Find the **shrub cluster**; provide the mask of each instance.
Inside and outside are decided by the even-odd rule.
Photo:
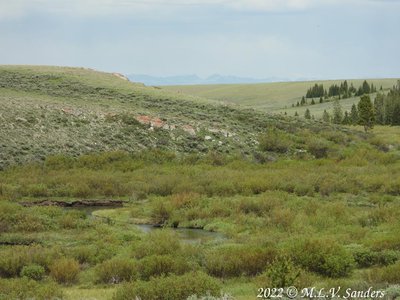
[[[52,282],[45,283],[41,282],[40,283],[25,277],[26,278],[10,279],[4,279],[0,278],[0,299],[36,299],[40,300],[51,299],[63,299],[63,294],[62,289],[56,284]]]
[[[30,246],[14,246],[10,248],[2,249],[0,251],[0,276],[8,278],[11,277],[16,277],[20,275],[22,270],[25,266],[37,265],[42,267],[48,269],[50,265],[55,258],[60,255],[55,249],[47,249],[41,246],[37,245]]]
[[[400,256],[399,252],[391,250],[376,251],[366,248],[361,248],[353,251],[353,256],[355,261],[360,268],[365,268],[377,265],[384,266],[389,265],[394,263],[398,260]]]
[[[264,271],[267,265],[273,261],[276,255],[276,250],[272,248],[264,248],[251,245],[226,245],[209,251],[206,253],[205,260],[205,265],[207,272],[211,275],[224,278],[235,277],[246,275],[251,276],[256,275]]]
[[[336,242],[330,240],[310,239],[309,240],[299,241],[292,249],[292,255],[293,261],[305,269],[322,275],[335,278],[348,276],[354,267],[354,260],[351,254],[342,246]]]
[[[185,258],[175,256],[167,255],[152,255],[144,258],[140,260],[139,264],[140,268],[140,277],[144,280],[148,280],[152,277],[161,276],[167,276],[171,274],[181,275],[191,270],[192,266],[189,264]]]
[[[398,262],[395,264],[380,268],[374,268],[370,270],[366,271],[365,276],[368,282],[376,284],[378,283],[393,284],[398,284],[400,281],[400,262]]]
[[[20,275],[21,277],[25,277],[38,281],[42,280],[45,274],[45,270],[42,266],[34,264],[26,266],[24,266],[21,271]]]
[[[53,279],[59,283],[66,284],[71,284],[75,282],[80,271],[80,266],[78,262],[76,260],[72,259],[65,258],[61,258],[54,261],[53,262],[50,266],[50,275]]]
[[[138,265],[135,260],[123,258],[113,258],[103,262],[96,266],[96,272],[97,282],[104,283],[110,283],[114,284],[119,283],[123,281],[129,281],[134,280],[138,278],[138,272],[139,270]]]
[[[220,285],[217,280],[201,272],[191,272],[183,275],[173,275],[166,277],[158,277],[152,278],[148,281],[139,281],[127,284],[119,289],[113,299],[116,300],[129,300],[138,298],[144,300],[157,300],[161,299],[178,300],[186,299],[190,296],[194,295],[201,296],[209,295],[216,296],[220,294]]]

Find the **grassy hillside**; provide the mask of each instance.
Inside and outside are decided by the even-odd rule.
[[[283,82],[277,83],[249,84],[214,85],[169,86],[162,87],[163,90],[176,92],[188,95],[194,95],[224,102],[237,104],[245,107],[249,107],[272,113],[283,113],[286,111],[288,115],[293,115],[297,110],[300,116],[304,115],[305,107],[295,108],[291,108],[292,104],[301,100],[301,97],[305,95],[308,88],[312,87],[315,83],[323,84],[326,89],[333,84],[340,84],[341,80],[330,80],[328,81]],[[374,84],[376,87],[386,89],[390,88],[396,83],[397,79],[370,79],[369,82]],[[312,113],[317,117],[321,116],[324,109],[331,110],[331,103],[318,104],[308,107]],[[359,100],[359,97],[347,99],[342,101],[343,107],[347,109],[355,102]],[[364,80],[348,80],[349,86],[352,82],[355,87],[360,86]]]

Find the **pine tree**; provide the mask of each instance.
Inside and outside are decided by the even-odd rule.
[[[329,123],[330,121],[330,117],[329,113],[325,110],[324,110],[322,118],[323,121]]]
[[[374,101],[374,107],[376,123],[377,124],[385,125],[385,119],[384,100],[384,95],[380,93],[378,93]]]
[[[400,103],[396,103],[393,109],[392,118],[392,120],[391,125],[395,125],[396,126],[400,125]]]
[[[351,83],[349,90],[349,96],[351,96],[357,92],[357,91],[353,85],[353,83]]]
[[[366,80],[365,79],[362,86],[362,90],[364,94],[368,94],[372,91],[371,90],[370,86]]]
[[[315,105],[315,103],[314,99],[312,99],[311,104],[311,105]]]
[[[305,116],[304,114],[305,119],[311,119],[310,109],[309,111],[308,107],[305,112]]]
[[[374,86],[372,82],[371,85],[370,91],[371,93],[375,93],[376,92],[376,88]]]
[[[296,117],[298,117],[299,116],[297,112],[297,110],[294,115]]]
[[[358,110],[356,105],[354,103],[351,108],[350,117],[350,124],[355,125],[359,124],[358,123],[358,118],[359,118],[358,114]]]
[[[351,124],[350,123],[350,119],[348,111],[345,111],[344,116],[342,123],[342,124],[347,125]]]
[[[333,104],[333,118],[332,120],[334,124],[341,124],[343,119],[343,113],[342,108],[338,100],[339,99],[336,99]]]
[[[359,120],[359,124],[364,126],[364,128],[365,132],[366,132],[373,127],[375,120],[373,105],[369,96],[365,95],[360,98],[360,100],[358,104]]]
[[[321,97],[320,96],[319,103],[323,103],[323,98]]]

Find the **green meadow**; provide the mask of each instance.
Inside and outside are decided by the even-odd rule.
[[[347,291],[366,291],[369,287],[384,294],[387,299],[394,299],[400,292],[400,127],[376,126],[366,134],[361,126],[340,126],[320,121],[269,114],[262,110],[208,100],[206,95],[191,96],[128,82],[115,75],[83,69],[47,67],[1,67],[0,71],[0,167],[0,299],[96,299],[100,300],[157,299],[257,299],[261,289],[282,289],[285,293],[287,287],[327,289],[341,287],[339,294],[344,297]],[[276,83],[270,105],[278,109],[281,102],[290,103],[305,93],[310,83],[287,83],[287,91],[280,96]],[[251,99],[252,95],[245,85],[238,96]],[[393,82],[384,80],[381,84],[386,90]],[[263,102],[261,95],[254,103]]]

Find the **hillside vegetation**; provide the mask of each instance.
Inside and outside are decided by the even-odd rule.
[[[271,113],[288,113],[286,114],[293,117],[296,111],[300,116],[304,116],[304,113],[307,107],[292,107],[292,104],[300,102],[302,97],[306,94],[307,90],[315,84],[322,84],[327,87],[333,84],[340,84],[342,80],[327,80],[325,81],[284,82],[273,83],[251,84],[202,85],[176,86],[166,86],[162,87],[163,90],[176,92],[187,95],[193,95],[215,100],[221,101],[225,103],[233,103],[244,107],[251,108]],[[367,80],[379,89],[382,85],[383,90],[387,90],[397,83],[397,79],[369,79]],[[314,116],[320,118],[324,110],[331,110],[332,106],[332,102],[325,102],[321,104],[317,103],[309,108]],[[351,97],[341,101],[343,108],[349,111],[352,104],[358,101],[360,97]],[[364,80],[347,80],[349,85],[352,84],[356,87],[361,86]]]
[[[47,67],[8,67],[0,67],[0,144],[0,299],[67,299],[125,300],[138,298],[145,300],[219,299],[256,299],[260,288],[285,288],[294,284],[299,290],[313,286],[327,289],[340,286],[342,297],[347,288],[357,291],[373,288],[392,298],[399,294],[400,270],[400,127],[377,126],[366,133],[359,127],[347,128],[329,123],[292,117],[274,116],[261,111],[219,104],[212,101],[173,93],[128,82],[121,75],[102,73],[84,69]],[[185,239],[179,233],[186,228],[207,233],[209,238],[194,241]],[[121,203],[123,207],[110,207],[89,212],[71,205]]]
[[[219,104],[209,100],[167,92],[127,81],[117,74],[102,73],[91,70],[74,68],[13,66],[0,66],[0,101],[1,105],[0,120],[0,168],[15,163],[46,159],[48,155],[62,153],[74,156],[90,152],[122,150],[131,152],[154,148],[182,153],[206,153],[210,151],[241,155],[252,155],[257,148],[259,134],[269,127],[289,131],[301,128],[307,129],[311,132],[333,127],[310,122],[270,115],[250,109],[237,108]]]
[[[255,135],[268,121],[275,122],[276,118],[215,104],[207,100],[186,96],[182,96],[131,83],[114,74],[103,73],[85,69],[49,67],[0,66],[0,100],[1,106],[0,119],[1,125],[0,134],[1,152],[0,156],[1,166],[16,162],[25,162],[37,159],[44,159],[47,155],[61,152],[73,155],[94,151],[120,150],[135,151],[154,147],[181,152],[206,152],[212,149],[222,152],[228,152],[238,148],[248,152],[255,141]]]

